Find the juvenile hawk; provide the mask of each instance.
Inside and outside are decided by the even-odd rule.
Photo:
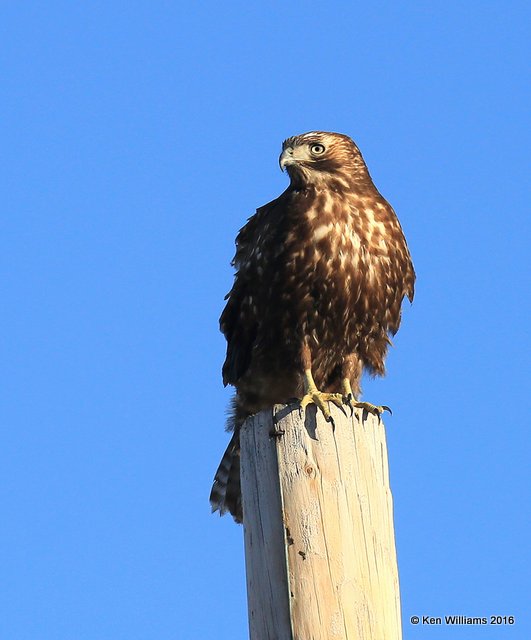
[[[415,275],[408,247],[399,222],[392,208],[375,188],[359,149],[347,135],[315,131],[289,138],[283,144],[279,165],[289,173],[290,185],[277,199],[258,209],[238,234],[233,264],[237,270],[234,283],[220,320],[221,329],[227,340],[227,354],[223,369],[223,381],[236,387],[229,424],[233,435],[216,474],[210,498],[213,510],[229,511],[238,523],[242,521],[239,454],[239,429],[248,416],[273,405],[299,397],[303,408],[314,402],[330,421],[328,401],[381,413],[386,407],[358,401],[362,371],[384,376],[384,362],[390,339],[400,327],[402,298],[413,299]]]

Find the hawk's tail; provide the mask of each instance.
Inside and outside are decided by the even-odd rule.
[[[215,476],[210,496],[210,501],[213,512],[219,510],[220,516],[229,511],[236,522],[241,523],[243,519],[240,478],[240,440],[239,435],[241,431],[237,425],[227,448],[223,456]]]

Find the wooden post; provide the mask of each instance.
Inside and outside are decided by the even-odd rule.
[[[250,638],[254,640],[401,640],[400,599],[384,425],[377,417],[358,410],[349,418],[331,404],[335,428],[312,406],[302,418],[296,405],[278,406],[247,419],[241,434],[241,466]]]

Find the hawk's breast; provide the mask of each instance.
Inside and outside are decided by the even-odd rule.
[[[324,192],[317,195],[312,204],[305,212],[303,223],[295,235],[298,241],[293,243],[291,254],[294,277],[299,280],[298,291],[301,296],[309,330],[317,334],[328,333],[329,326],[341,327],[348,334],[358,333],[363,325],[370,331],[375,322],[379,324],[393,324],[392,318],[385,319],[389,309],[394,307],[398,287],[401,301],[403,294],[403,286],[399,281],[400,266],[396,264],[399,251],[394,240],[401,231],[391,208],[373,198],[348,196],[342,194]]]

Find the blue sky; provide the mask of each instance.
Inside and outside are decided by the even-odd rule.
[[[0,242],[2,309],[0,412],[2,431],[0,451],[1,529],[0,637],[9,640],[186,640],[247,638],[246,604],[242,531],[230,519],[211,516],[207,499],[212,477],[226,442],[224,412],[231,393],[220,383],[224,344],[217,321],[230,285],[234,235],[254,209],[277,196],[287,184],[276,163],[283,138],[315,128],[348,133],[358,142],[378,187],[396,209],[407,235],[418,276],[416,301],[405,309],[403,325],[388,360],[388,378],[364,383],[366,399],[391,405],[395,415],[386,418],[402,596],[405,638],[531,638],[529,607],[529,308],[529,94],[529,4],[522,2],[227,3],[111,2],[5,2],[0,10],[0,98],[2,216]],[[515,615],[516,625],[503,629],[412,627],[407,620],[414,615]]]

